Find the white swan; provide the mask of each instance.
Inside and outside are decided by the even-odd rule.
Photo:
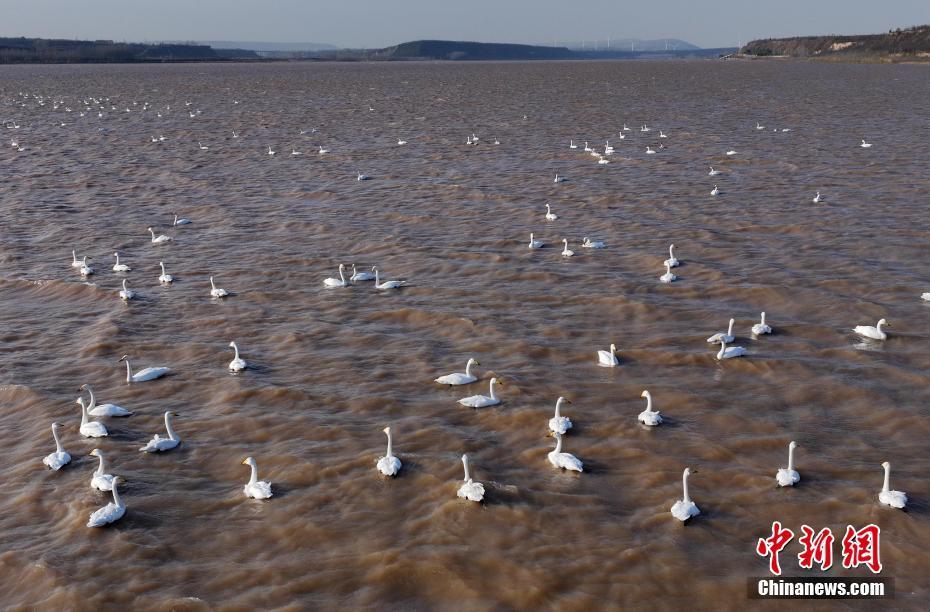
[[[586,152],[590,152],[594,150],[589,146],[589,145],[587,141],[585,141],[584,147],[584,151]]]
[[[484,488],[481,483],[473,481],[469,474],[467,454],[462,454],[462,461],[464,468],[464,484],[457,490],[457,497],[476,502],[482,502],[484,495]]]
[[[276,150],[275,152],[270,145],[267,148],[267,152],[269,156],[273,156],[276,154]]]
[[[710,170],[708,173],[709,176],[715,176],[720,174],[721,173],[719,170],[715,170],[713,166],[710,166]]]
[[[530,240],[527,248],[534,249],[538,249],[544,246],[543,242],[535,239],[533,233],[530,234]]]
[[[717,185],[714,185],[714,188],[711,190],[710,195],[715,196],[719,194],[719,189]]]
[[[165,367],[147,367],[134,374],[133,374],[128,356],[129,355],[123,355],[119,361],[126,361],[127,379],[127,383],[150,381],[161,377],[165,375],[169,372],[169,368]]]
[[[861,142],[860,147],[863,148],[868,148],[872,147],[872,144],[871,143],[867,143],[865,139],[862,139]]]
[[[253,457],[247,457],[241,464],[250,466],[251,470],[250,480],[244,485],[243,490],[246,497],[254,499],[267,499],[272,497],[271,483],[264,481],[258,481],[258,475],[257,464]]]
[[[101,527],[114,522],[118,520],[124,516],[126,508],[118,494],[117,485],[122,480],[118,477],[114,477],[112,481],[112,489],[113,501],[92,513],[86,527]]]
[[[474,408],[479,408],[497,405],[501,403],[501,401],[495,394],[495,385],[499,384],[503,387],[503,381],[498,381],[497,377],[490,380],[490,387],[489,396],[486,396],[478,394],[461,399],[458,403],[462,405]]]
[[[812,200],[813,203],[819,203],[821,200],[821,195],[819,191],[817,191],[816,194]]]
[[[644,390],[640,396],[646,398],[647,404],[646,409],[638,415],[638,421],[650,427],[657,426],[663,422],[660,411],[652,411],[652,398],[651,394],[648,390]]]
[[[124,278],[122,281],[122,289],[118,293],[120,298],[127,301],[133,299],[137,293],[127,288],[127,279]]]
[[[192,221],[186,218],[179,218],[177,214],[174,214],[174,217],[173,226],[176,226],[190,224],[192,223]]]
[[[591,240],[587,237],[584,236],[582,246],[584,248],[601,249],[606,248],[605,242],[598,240]]]
[[[77,403],[80,404],[82,413],[81,424],[79,430],[80,434],[86,437],[104,437],[108,435],[108,432],[105,426],[101,422],[89,420],[89,417],[86,404],[84,403],[83,398],[78,398]]]
[[[647,145],[647,147],[645,153],[648,154],[655,154],[655,150],[651,149],[651,147]]]
[[[800,476],[797,471],[794,470],[794,461],[793,463],[794,450],[797,445],[795,441],[791,441],[789,444],[788,461],[788,468],[779,468],[776,474],[776,478],[778,485],[783,487],[788,486],[792,486],[800,481]]]
[[[661,129],[659,133],[659,138],[667,138],[667,137]]]
[[[125,264],[121,264],[119,261],[119,253],[114,251],[114,256],[116,259],[116,261],[112,268],[113,271],[120,272],[127,272],[131,270],[129,266]]]
[[[177,413],[169,411],[164,414],[165,427],[169,437],[163,439],[159,434],[155,434],[153,438],[145,446],[140,448],[140,451],[150,453],[168,451],[175,448],[180,444],[181,440],[175,433],[171,426],[170,417],[177,416]]]
[[[598,365],[608,367],[614,367],[619,365],[619,360],[616,354],[616,345],[611,343],[609,351],[599,350],[597,351]]]
[[[610,162],[610,160],[609,160],[604,157],[600,157],[597,163],[600,164],[609,164]]]
[[[559,397],[556,403],[554,415],[548,422],[548,427],[551,432],[555,434],[564,435],[568,430],[572,428],[572,423],[570,419],[561,415],[560,410],[562,404],[565,403],[571,404],[571,401],[563,397]]]
[[[321,144],[319,147],[319,149],[318,154],[321,155],[325,154],[329,152],[329,150],[324,148]]]
[[[159,282],[163,284],[169,284],[173,282],[173,276],[166,273],[164,263],[159,261],[162,273],[158,278]]]
[[[229,295],[228,291],[222,288],[217,288],[214,282],[214,277],[210,276],[211,289],[210,293],[211,297],[216,298],[221,298],[226,297]]]
[[[562,250],[561,255],[564,257],[570,257],[574,256],[574,251],[570,250],[568,247],[568,243],[567,239],[563,239],[564,247],[563,252]]]
[[[574,144],[573,140],[570,140],[570,143],[569,148],[572,149],[576,149],[579,147],[575,144]]]
[[[59,438],[58,431],[60,426],[57,422],[52,424],[52,431],[56,446],[56,451],[46,456],[42,459],[43,464],[55,471],[71,462],[71,455],[65,451],[62,446]]]
[[[209,150],[209,146],[203,145],[202,142],[198,141],[198,145],[200,150],[204,151]]]
[[[553,221],[558,219],[557,215],[551,212],[551,208],[549,204],[546,204],[547,214],[546,212],[545,219],[549,221]]]
[[[111,491],[113,487],[114,476],[106,473],[105,460],[102,451],[95,448],[88,455],[98,457],[99,461],[98,468],[93,472],[90,487],[102,491]]]
[[[365,174],[361,172],[357,172],[357,181],[362,181],[367,180],[369,179],[368,175]]]
[[[345,268],[344,264],[340,264],[338,269],[339,277],[338,279],[331,277],[324,279],[323,284],[328,287],[349,287],[349,281],[345,278],[344,274]]]
[[[382,430],[387,436],[387,448],[386,455],[380,458],[377,462],[376,467],[384,476],[396,476],[402,466],[401,462],[397,457],[392,454],[392,440],[390,427],[386,427]]]
[[[886,461],[881,464],[884,469],[884,482],[883,487],[879,494],[879,500],[882,504],[897,508],[904,508],[907,502],[907,497],[905,493],[900,491],[890,490],[890,463]]]
[[[407,140],[402,139],[398,139],[397,144],[398,145],[402,146],[407,144]]]
[[[926,292],[921,295],[921,298],[926,301],[930,301],[930,292]]]
[[[721,347],[715,357],[719,360],[734,358],[744,356],[747,352],[745,348],[740,346],[727,347],[725,341],[721,341]]]
[[[871,326],[857,326],[852,330],[859,335],[871,339],[880,340],[884,340],[887,338],[887,334],[882,329],[883,326],[889,325],[885,319],[880,319],[875,327]]]
[[[393,289],[399,288],[406,284],[406,281],[391,280],[380,282],[378,269],[375,266],[373,269],[375,272],[375,288],[380,290],[384,290]]]
[[[756,124],[756,130],[761,130],[765,129],[765,126],[762,126],[758,121]]]
[[[151,242],[155,244],[159,244],[166,243],[172,240],[168,235],[162,234],[156,236],[152,227],[149,227],[148,230],[151,234]]]
[[[733,156],[737,154],[737,152],[736,151],[731,149],[731,150],[726,151],[726,155],[729,156]]]
[[[90,416],[101,417],[127,417],[133,414],[131,411],[111,403],[102,404],[98,406],[95,395],[91,386],[87,384],[83,384],[78,390],[86,390],[90,396],[90,400],[86,410]]]
[[[76,253],[73,249],[72,252],[72,260],[71,267],[75,268],[79,268],[83,265],[82,261],[77,259],[76,257]]]
[[[700,514],[700,510],[690,498],[688,492],[688,476],[692,473],[689,468],[685,468],[683,472],[682,482],[683,486],[683,498],[675,502],[671,509],[672,515],[677,519],[683,522],[691,518]]]
[[[462,385],[471,383],[476,381],[477,377],[471,374],[471,365],[481,365],[476,359],[470,358],[467,362],[465,372],[463,373],[454,373],[438,377],[433,381],[442,384],[451,385]]]
[[[677,280],[677,276],[671,272],[671,267],[667,261],[664,264],[666,269],[666,273],[660,276],[660,282],[665,283],[671,283]]]
[[[86,255],[81,262],[81,266],[79,270],[80,274],[84,277],[94,274],[94,269],[87,265],[86,261],[87,261]]]
[[[648,132],[652,130],[652,128],[646,127],[648,126],[644,124],[641,128],[640,132]]]
[[[553,181],[554,183],[558,183],[565,182],[565,179],[562,177],[557,173]]]
[[[233,348],[235,352],[235,356],[233,360],[229,363],[228,367],[230,371],[237,372],[241,371],[247,368],[247,362],[239,356],[239,353],[237,345],[235,341],[230,341],[229,346]]]
[[[353,264],[353,273],[349,280],[353,282],[364,281],[375,281],[375,274],[368,272],[357,272],[355,264]],[[374,270],[374,267],[371,268]]]
[[[670,268],[678,267],[680,265],[680,261],[675,257],[674,253],[674,249],[675,245],[671,244],[669,248],[669,258],[663,262]]]
[[[708,343],[716,344],[722,342],[731,343],[734,341],[733,330],[735,320],[730,318],[727,332],[718,332],[707,338]]]
[[[562,434],[556,432],[554,435],[557,441],[555,449],[548,453],[547,457],[549,462],[555,467],[573,471],[583,472],[583,464],[579,459],[570,453],[562,452]]]
[[[631,131],[631,127],[630,129],[624,122],[623,126],[622,131]]]
[[[766,324],[766,319],[765,312],[761,312],[761,322],[753,325],[751,329],[751,332],[756,335],[760,335],[772,333],[772,328]]]

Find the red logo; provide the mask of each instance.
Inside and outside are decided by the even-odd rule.
[[[842,541],[843,559],[843,567],[847,569],[865,565],[874,573],[879,573],[882,568],[879,550],[880,528],[874,524],[870,524],[858,531],[848,524]]]
[[[842,564],[844,568],[849,569],[864,565],[877,575],[882,569],[880,558],[880,528],[874,524],[870,524],[858,530],[848,524],[842,542]],[[801,534],[798,540],[802,547],[797,556],[800,568],[812,569],[816,563],[821,571],[826,571],[833,566],[833,546],[835,538],[831,530],[826,527],[818,531],[808,525],[801,525]],[[757,539],[756,554],[769,558],[769,571],[778,577],[782,572],[779,555],[796,535],[791,529],[783,527],[779,521],[773,521],[770,537]]]
[[[775,575],[781,575],[781,570],[779,559],[779,554],[790,541],[794,537],[794,533],[789,529],[783,529],[779,521],[775,521],[772,525],[772,535],[768,538],[760,538],[757,543],[756,551],[761,557],[770,556],[769,563],[771,573]]]

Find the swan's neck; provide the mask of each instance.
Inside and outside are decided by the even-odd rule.
[[[57,426],[52,428],[53,435],[56,445],[56,453],[62,453],[63,451],[62,445],[61,445],[57,430]]]
[[[473,364],[472,360],[469,360],[467,363],[465,372],[466,376],[471,376],[471,375],[470,371]]]
[[[96,401],[95,396],[91,387],[87,386],[86,388],[88,392],[90,397],[90,401],[87,410],[89,411],[93,409],[96,405]],[[125,279],[124,282],[125,284]]]
[[[717,355],[718,359],[722,358],[725,352],[726,348],[726,344],[722,339],[721,342],[721,347]]]
[[[392,454],[392,437],[390,431],[388,431],[387,433],[386,431],[388,441],[387,444],[387,449],[386,456],[391,458]]]
[[[165,275],[165,268],[164,264],[160,262],[160,266],[162,271],[162,275]]]
[[[151,229],[149,230],[151,234],[153,239],[155,238],[155,234],[153,230]]]
[[[170,414],[165,414],[165,424],[166,430],[170,439],[174,440],[178,439],[171,425],[170,418]]]
[[[103,454],[98,452],[98,456],[99,462],[98,468],[95,473],[97,475],[105,475],[105,465],[104,458]]]
[[[793,462],[794,446],[789,446],[788,466],[788,470],[791,471],[793,470]]]
[[[254,461],[249,464],[251,469],[250,479],[248,485],[255,485],[258,480],[258,476],[257,465]]]
[[[124,278],[122,281],[122,286],[124,291],[127,291],[127,279]]]
[[[670,258],[674,258],[674,252],[673,254],[674,245],[670,245],[669,250],[669,252]]]
[[[685,504],[690,503],[690,499],[688,491],[688,475],[689,474],[685,473],[682,480],[683,484],[683,500]]]
[[[557,419],[561,418],[560,417],[560,408],[563,402],[563,398],[559,398],[557,401],[555,408],[555,412],[554,417]]]
[[[463,462],[464,472],[464,479],[465,481],[469,481],[470,479],[467,456],[463,455],[462,462]]]
[[[495,385],[496,381],[492,379],[490,383],[490,397],[492,400],[496,400],[497,398],[495,394]]]
[[[357,275],[357,272],[355,264],[353,264],[353,276]]]
[[[882,328],[883,322],[878,322],[876,328],[879,333],[883,332],[882,331]]]
[[[124,361],[126,362],[127,378],[127,382],[132,382],[132,372],[129,360],[127,359]]]
[[[117,482],[115,479],[112,484],[112,493],[114,502],[116,506],[120,507],[124,506],[123,505],[117,489]]]
[[[734,321],[735,320],[731,319],[728,326],[728,331],[726,335],[731,336],[733,331]]]
[[[76,253],[73,249],[72,254],[74,263],[75,262],[79,261],[76,258]]]
[[[761,315],[761,323],[764,327],[765,323],[765,312],[762,312]]]
[[[174,225],[177,225],[178,217],[176,214],[174,217]]]
[[[377,287],[380,283],[379,278],[379,272],[376,268],[375,273],[375,284]]]
[[[652,410],[652,399],[651,394],[646,394],[646,398],[647,404],[646,411],[651,412]]]
[[[341,266],[339,269],[339,273],[340,279],[343,284],[346,282],[344,276],[343,269]]]
[[[562,447],[562,438],[560,434],[557,438],[557,444],[554,450],[555,454],[561,453]]]
[[[214,291],[216,289],[213,277],[210,277],[211,287]]]
[[[886,465],[884,468],[885,471],[883,488],[883,492],[888,492],[890,489],[890,465]]]
[[[87,407],[82,398],[81,397],[80,403],[82,410],[82,415],[81,426],[85,425],[88,421],[88,416]]]
[[[232,347],[234,348],[235,355],[235,359],[238,360],[239,358],[239,354],[237,345],[234,343],[232,343]]]
[[[119,257],[117,252],[115,255],[116,263],[116,265],[119,265]]]

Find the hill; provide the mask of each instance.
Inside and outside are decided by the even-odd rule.
[[[0,63],[54,63],[141,62],[204,61],[216,61],[226,59],[259,59],[253,51],[238,49],[216,50],[206,45],[125,43],[106,40],[91,41],[31,38],[0,38]]]
[[[898,29],[883,34],[861,35],[833,35],[754,40],[745,45],[740,51],[741,54],[760,57],[780,56],[859,61],[907,61],[911,60],[930,61],[930,24],[904,29]]]
[[[419,40],[401,44],[374,52],[373,57],[381,59],[423,59],[446,60],[519,60],[542,59],[570,59],[574,55],[568,48],[516,44],[465,42],[430,40]]]

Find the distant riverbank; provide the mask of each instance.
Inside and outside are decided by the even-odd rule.
[[[783,57],[812,59],[829,61],[875,63],[889,63],[930,62],[930,26],[916,26],[911,28],[894,30],[883,34],[859,35],[833,35],[754,40],[743,46],[735,57],[760,58],[776,58]]]

